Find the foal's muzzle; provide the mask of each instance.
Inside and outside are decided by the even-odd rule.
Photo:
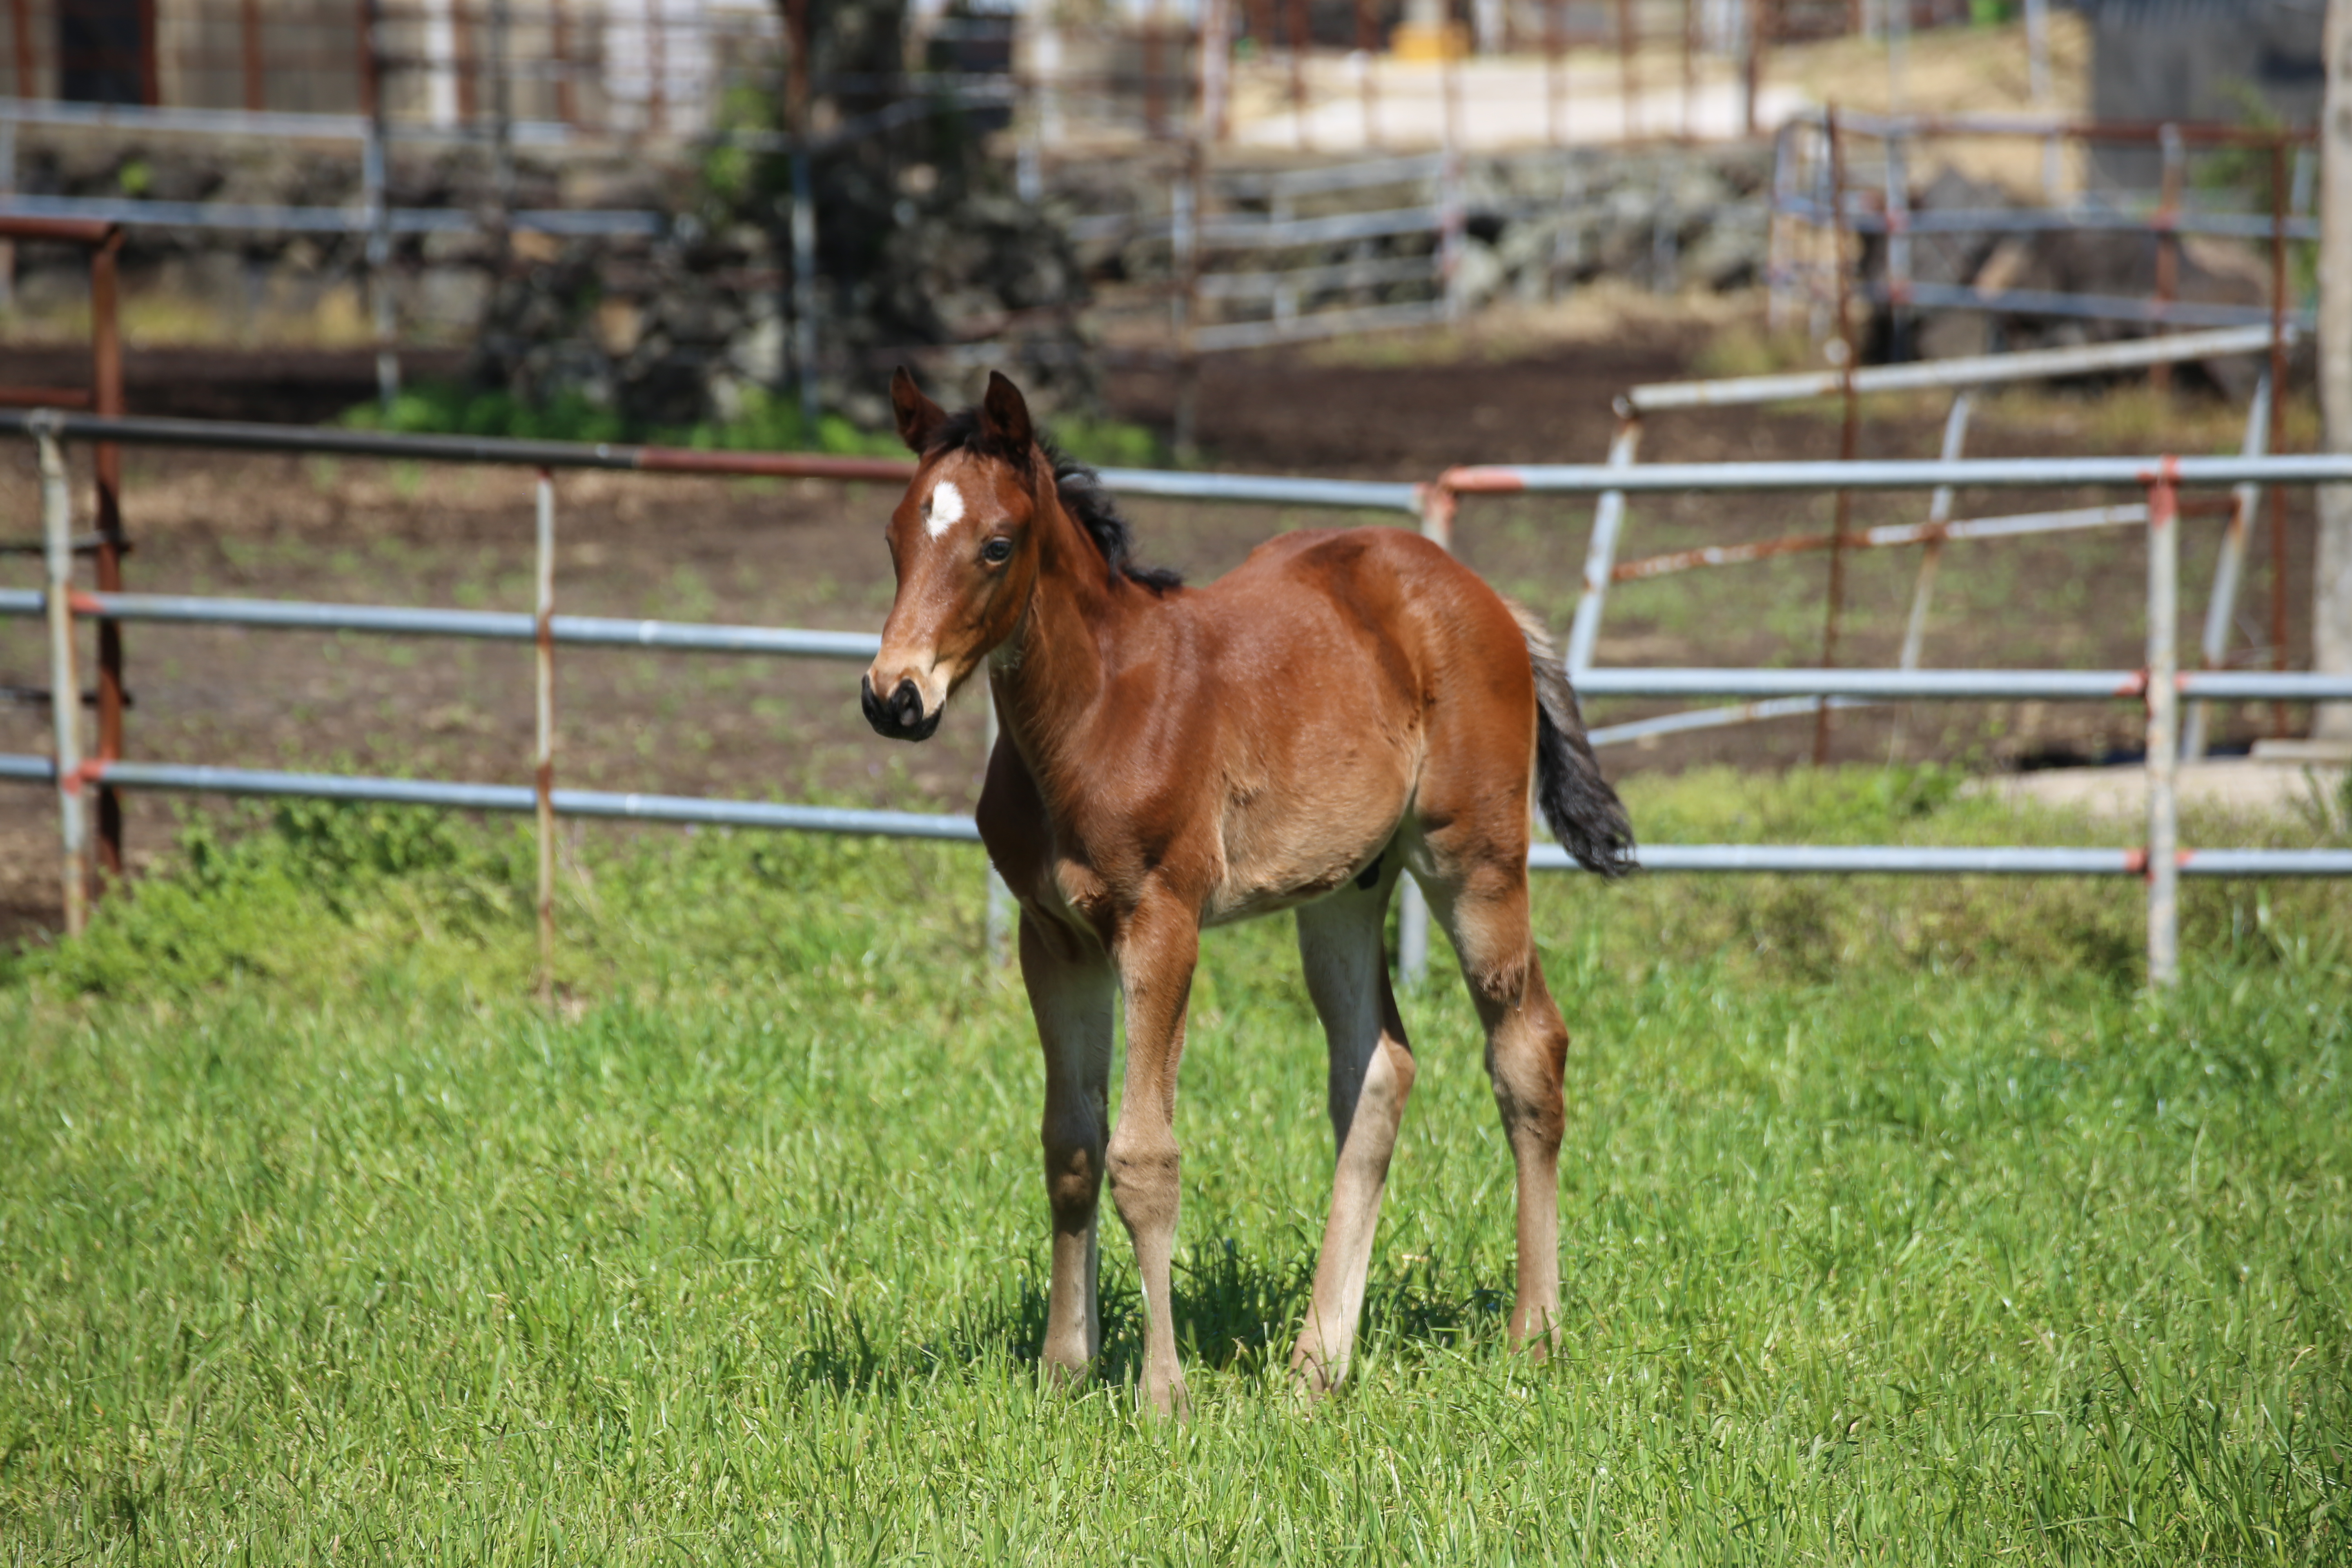
[[[943,709],[936,709],[925,713],[922,696],[912,678],[902,679],[887,701],[876,693],[870,674],[861,678],[861,699],[864,714],[876,732],[885,738],[918,742],[929,739],[937,730]]]

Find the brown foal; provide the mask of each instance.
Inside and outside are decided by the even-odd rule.
[[[1145,1394],[1163,1411],[1184,1400],[1170,1305],[1180,1165],[1172,1119],[1190,991],[1202,927],[1294,908],[1307,987],[1327,1035],[1338,1171],[1309,1309],[1290,1362],[1296,1377],[1320,1391],[1345,1374],[1360,1314],[1387,1169],[1416,1071],[1387,974],[1382,919],[1397,878],[1411,870],[1452,938],[1486,1036],[1486,1066],[1517,1171],[1517,1268],[1511,1339],[1540,1348],[1559,1317],[1557,1161],[1568,1035],[1543,978],[1528,922],[1530,789],[1559,838],[1585,867],[1613,876],[1630,865],[1632,829],[1589,748],[1565,674],[1539,627],[1436,545],[1406,531],[1371,528],[1285,534],[1201,591],[1129,563],[1128,531],[1094,477],[1042,448],[1019,390],[994,374],[981,406],[950,417],[899,371],[891,384],[898,431],[921,462],[887,531],[898,587],[862,697],[872,727],[892,739],[927,739],[951,695],[984,663],[1002,726],[976,815],[986,849],[1021,906],[1019,957],[1046,1063],[1043,1141],[1054,1237],[1045,1364],[1076,1377],[1098,1352],[1097,1205],[1103,1177],[1132,1239],[1146,1304]],[[1107,1117],[1115,994],[1124,998],[1129,1060],[1117,1122]]]

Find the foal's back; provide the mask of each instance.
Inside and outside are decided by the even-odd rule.
[[[1264,545],[1218,583],[1168,604],[1181,642],[1197,653],[1190,678],[1205,687],[1195,710],[1215,714],[1216,739],[1175,760],[1194,789],[1215,791],[1220,864],[1207,914],[1213,921],[1245,917],[1330,891],[1363,873],[1410,816],[1463,795],[1524,825],[1535,738],[1535,689],[1524,637],[1507,605],[1483,581],[1433,543],[1399,529],[1293,532]]]

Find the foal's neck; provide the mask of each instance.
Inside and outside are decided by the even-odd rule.
[[[1120,637],[1133,617],[1157,610],[1159,597],[1108,567],[1100,549],[1056,500],[1041,512],[1039,574],[1019,627],[991,658],[991,685],[1001,721],[1041,785],[1048,787],[1085,749],[1084,742],[1109,679]]]

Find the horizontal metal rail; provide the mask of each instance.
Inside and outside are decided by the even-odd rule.
[[[1475,466],[1449,469],[1439,485],[1458,493],[1633,493],[1962,487],[2141,486],[2166,471],[2182,487],[2228,487],[2244,483],[2323,484],[2352,482],[2352,455],[2290,454],[2261,457],[2105,458],[1761,462],[1703,464]],[[912,464],[887,458],[387,433],[351,429],[0,409],[0,435],[48,431],[61,439],[110,441],[131,445],[609,470],[811,478],[903,484],[912,479]],[[1101,479],[1129,495],[1419,513],[1422,488],[1409,483],[1106,468]]]
[[[294,797],[521,814],[536,810],[538,795],[532,787],[119,761],[86,763],[79,771],[84,781],[120,788],[258,797]],[[560,789],[552,791],[555,812],[561,816],[977,842],[977,827],[968,816],[790,804]],[[0,781],[53,783],[55,767],[48,757],[0,754]]]
[[[1577,674],[1574,682],[1580,697],[1862,698],[1881,700],[2095,700],[2143,699],[2148,692],[2147,676],[2140,670],[1821,668],[1592,668]],[[2199,700],[2352,701],[2352,674],[2217,670],[2180,672],[2175,688],[2183,698]]]
[[[2164,233],[2270,239],[2283,227],[2287,239],[2307,241],[2319,237],[2316,219],[2293,216],[2280,225],[2263,213],[2185,210],[2168,212],[2159,206],[2138,211],[2098,204],[2053,206],[1911,210],[1897,216],[1875,208],[1858,196],[1850,196],[1843,225],[1850,232],[1870,235],[1899,235],[2058,232],[2079,230]],[[1828,205],[1803,197],[1784,197],[1776,209],[1783,216],[1825,224],[1832,219]]]
[[[362,206],[320,206],[171,201],[121,197],[74,197],[16,195],[0,196],[0,216],[77,218],[131,226],[220,229],[251,232],[358,234],[373,231],[376,217]],[[509,215],[510,228],[566,237],[659,237],[668,231],[668,218],[660,212],[646,210],[520,209]],[[491,226],[484,216],[465,208],[388,208],[383,224],[394,235],[462,234],[483,231]]]
[[[1710,492],[1734,490],[1931,489],[1941,486],[2016,488],[2088,486],[2137,487],[2154,482],[2165,473],[2182,487],[2228,487],[2242,483],[2307,485],[2352,483],[2352,454],[2292,454],[2255,458],[2241,457],[2007,458],[1710,463],[1706,464],[1482,466],[1453,468],[1440,478],[1442,486],[1463,494],[1552,493],[1564,494]]]
[[[2094,142],[2157,143],[2172,135],[2189,145],[2249,147],[2310,144],[2316,132],[2310,127],[2265,127],[2193,121],[2082,120],[2061,115],[1969,112],[1898,115],[1840,109],[1835,116],[1838,131],[1882,140],[1919,137],[2057,138]],[[1823,110],[1808,109],[1790,116],[1790,122],[1825,128],[1828,121]]]
[[[1439,271],[1441,258],[1435,252],[1388,260],[1357,260],[1278,271],[1213,275],[1200,279],[1199,294],[1203,299],[1264,300],[1287,290],[1306,291],[1398,282],[1431,280]]]
[[[1934,523],[1883,525],[1843,536],[1846,548],[1885,548],[1944,540],[1962,540],[2036,535],[2147,521],[2145,503],[2127,504]],[[1838,546],[1841,537],[1832,533],[1785,537],[1738,544],[1697,547],[1617,563],[1611,572],[1612,582],[1645,580],[1702,568],[1752,562],[1790,554],[1825,551]]]
[[[1658,872],[1712,872],[2137,876],[2145,873],[2147,858],[2143,850],[2103,848],[1650,845],[1638,851],[1642,869]],[[114,762],[84,765],[82,778],[121,788],[267,798],[307,798],[517,814],[536,810],[537,794],[531,787],[157,763]],[[558,789],[551,794],[558,816],[977,843],[977,824],[969,816],[791,804]],[[2212,849],[2182,851],[2178,859],[2184,875],[2220,877],[2352,876],[2352,850]],[[52,759],[37,755],[0,754],[0,781],[47,784],[56,779]],[[1530,870],[1576,870],[1577,867],[1559,845],[1536,844],[1529,852]]]
[[[414,636],[526,643],[536,639],[536,617],[530,614],[185,595],[77,592],[69,600],[76,615],[120,621],[233,626],[266,629]],[[867,633],[557,615],[550,620],[553,641],[561,645],[870,661],[879,650],[879,637]],[[37,616],[46,614],[46,595],[38,590],[0,590],[0,616]]]
[[[217,110],[93,104],[0,96],[0,121],[71,128],[113,129],[151,132],[254,136],[278,141],[368,141],[373,129],[366,115]],[[446,144],[489,142],[494,135],[490,125],[440,125],[418,121],[391,121],[384,129],[390,142]],[[506,134],[514,144],[521,146],[562,146],[585,139],[563,121],[510,121]]]
[[[914,464],[895,458],[391,433],[340,428],[142,417],[106,418],[71,411],[0,409],[0,435],[53,432],[59,439],[105,441],[141,446],[498,465],[745,477],[785,477],[904,485],[913,479]],[[1420,487],[1412,484],[1106,468],[1100,477],[1128,496],[1419,513]]]
[[[1433,179],[1443,174],[1445,153],[1428,153],[1314,168],[1290,170],[1220,172],[1215,177],[1219,187],[1234,195],[1265,198],[1328,193]]]
[[[2233,328],[2160,338],[1855,368],[1851,378],[1856,394],[1970,387],[2143,367],[2239,353],[2267,353],[2273,338],[2269,327]],[[1835,395],[1844,389],[1844,373],[1831,370],[1637,385],[1620,399],[1624,412],[1650,413],[1679,408],[1755,405]]]
[[[1588,733],[1588,742],[1596,748],[1631,743],[1652,738],[1746,724],[1771,719],[1816,713],[1824,703],[1838,710],[1882,706],[1869,700],[1848,698],[1806,698],[1774,699],[1725,706],[1689,709],[1649,718],[1592,728]]]
[[[1647,872],[2144,877],[2148,869],[2145,849],[2021,847],[1695,845],[1648,845],[1637,851],[1641,868]],[[2181,875],[2212,878],[2352,877],[2352,849],[2220,848],[2183,850],[2175,857]],[[1572,870],[1578,868],[1562,847],[1542,842],[1530,847],[1530,870]]]
[[[1315,311],[1288,320],[1220,323],[1194,328],[1193,345],[1202,351],[1244,349],[1374,330],[1433,324],[1445,319],[1446,307],[1443,300],[1349,310]]]
[[[1292,219],[1246,219],[1222,217],[1200,225],[1197,242],[1205,248],[1283,248],[1412,234],[1437,235],[1445,216],[1442,207],[1433,205]]]
[[[392,458],[571,469],[627,470],[755,477],[808,478],[903,484],[912,479],[913,464],[899,459],[818,454],[707,450],[637,444],[592,443],[394,433],[338,427],[133,416],[109,418],[77,412],[0,410],[0,435],[31,435],[47,428],[62,440],[215,450]]]
[[[2008,313],[2203,327],[2222,327],[2271,321],[2270,307],[2020,289],[1980,290],[1967,285],[1871,281],[1863,286],[1862,294],[1876,302],[1942,309],[1975,310]],[[2289,322],[2307,331],[2316,319],[2309,309],[2288,311]]]
[[[1104,468],[1097,471],[1104,483],[1125,496],[1403,512],[1418,518],[1423,488],[1413,483],[1344,480],[1275,476],[1193,473],[1172,470]]]

